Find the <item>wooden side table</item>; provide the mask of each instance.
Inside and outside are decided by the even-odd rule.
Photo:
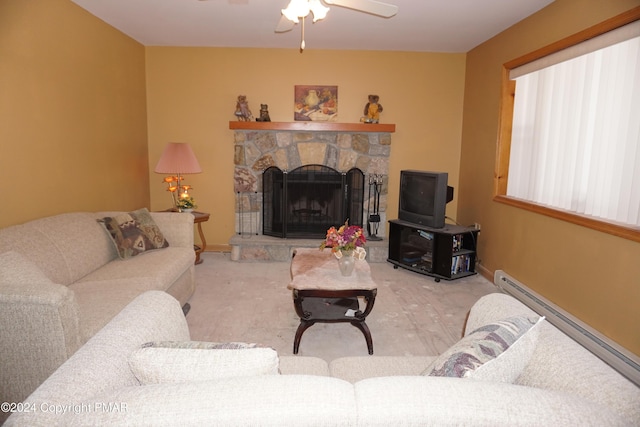
[[[202,230],[202,223],[208,221],[210,217],[209,213],[195,211],[191,212],[194,216],[194,224],[197,224],[197,228],[199,236],[201,240],[201,246],[194,245],[194,250],[196,255],[195,265],[202,263],[204,261],[200,258],[200,254],[206,249],[206,240],[204,234]]]

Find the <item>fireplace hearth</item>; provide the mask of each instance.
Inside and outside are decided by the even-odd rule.
[[[362,226],[364,193],[364,173],[356,167],[344,173],[323,165],[304,165],[289,172],[283,171],[277,167],[268,167],[263,174],[263,201],[262,214],[263,234],[283,238],[323,238],[326,234],[326,230],[332,226],[337,226],[349,220],[350,224]]]

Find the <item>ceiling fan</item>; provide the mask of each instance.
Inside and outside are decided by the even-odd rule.
[[[275,30],[276,33],[279,33],[291,31],[298,22],[302,19],[300,51],[303,51],[305,47],[304,34],[304,25],[306,16],[313,13],[313,23],[325,18],[330,8],[324,5],[324,4],[342,7],[386,18],[390,18],[397,14],[398,10],[398,6],[373,0],[291,0],[287,8],[281,10],[282,16]]]

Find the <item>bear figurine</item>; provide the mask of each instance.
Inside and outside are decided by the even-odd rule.
[[[262,122],[271,122],[268,110],[268,105],[266,104],[261,104],[260,113],[259,117],[255,119],[257,120],[255,121]]]
[[[365,117],[361,117],[361,122],[368,123],[379,123],[379,115],[383,110],[382,104],[379,104],[379,95],[369,95],[368,98],[369,102],[365,106],[364,111]]]

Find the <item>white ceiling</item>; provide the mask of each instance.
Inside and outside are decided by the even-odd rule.
[[[333,5],[325,19],[313,24],[308,16],[305,26],[306,49],[377,50],[440,52],[466,52],[549,4],[554,0],[384,0],[399,7],[398,15],[387,19]],[[286,7],[290,0],[71,0],[86,10],[146,46],[200,46],[225,47],[298,48],[301,40],[301,23],[288,33],[275,33],[274,30],[281,16],[280,10]]]

